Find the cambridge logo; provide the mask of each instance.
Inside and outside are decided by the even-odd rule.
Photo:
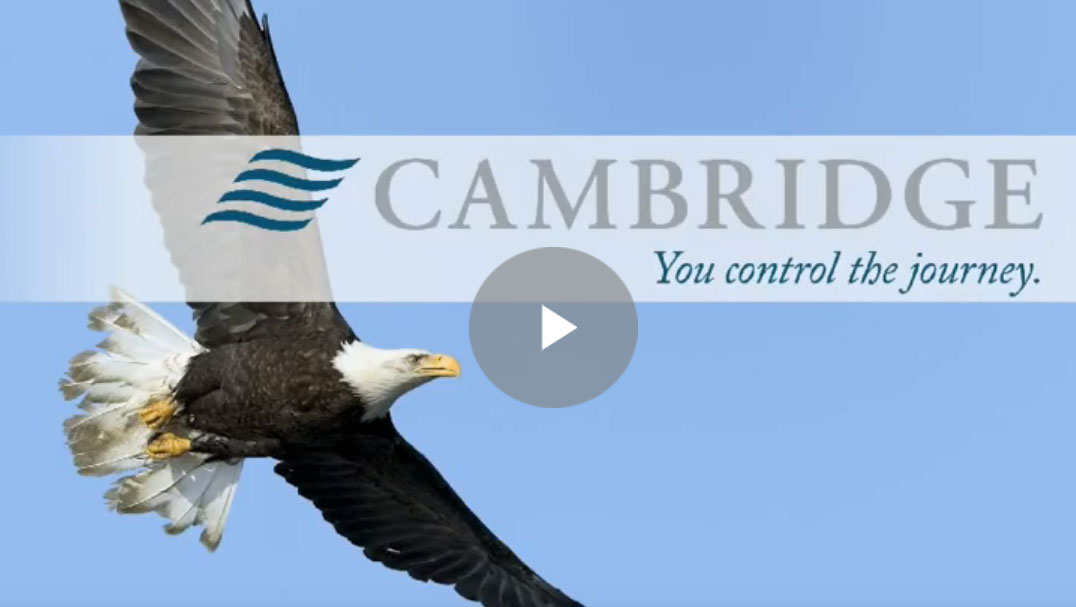
[[[287,232],[302,229],[312,221],[314,212],[328,201],[327,197],[310,200],[301,200],[284,197],[244,187],[229,191],[218,200],[218,204],[238,202],[253,202],[276,210],[295,214],[297,219],[287,220],[275,219],[250,212],[234,209],[228,209],[214,212],[205,217],[202,223],[229,222],[242,223],[270,231]],[[326,193],[339,185],[343,178],[318,180],[295,177],[273,169],[263,168],[249,168],[238,175],[232,183],[239,184],[269,183],[301,193],[319,192]],[[338,173],[354,166],[359,159],[332,160],[313,157],[294,151],[280,148],[261,151],[252,157],[248,163],[252,165],[264,161],[276,161],[322,173]]]

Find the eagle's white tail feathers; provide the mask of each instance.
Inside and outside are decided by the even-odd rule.
[[[209,461],[206,455],[188,454],[137,474],[123,478],[105,495],[109,507],[121,513],[142,513],[155,511],[171,521],[164,529],[171,534],[181,533],[193,525],[205,525],[200,541],[211,550],[215,550],[221,541],[224,526],[242,467],[242,462],[232,463],[217,460]]]
[[[94,350],[73,357],[67,376],[59,384],[66,400],[83,397],[79,407],[83,412],[65,421],[64,428],[79,474],[101,476],[144,467],[143,471],[120,479],[106,495],[108,507],[122,513],[157,512],[171,521],[165,528],[168,533],[179,533],[193,525],[203,525],[202,543],[212,550],[218,547],[241,469],[241,462],[210,461],[207,456],[193,453],[162,462],[151,461],[146,454],[146,445],[155,433],[138,419],[138,410],[153,400],[169,397],[181,378],[190,358],[201,350],[200,346],[149,308],[122,291],[114,289],[111,303],[90,312],[90,329],[110,333]]]

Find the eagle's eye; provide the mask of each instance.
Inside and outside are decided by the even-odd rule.
[[[424,355],[418,354],[412,354],[408,356],[407,357],[407,361],[412,364],[417,364],[422,357]]]

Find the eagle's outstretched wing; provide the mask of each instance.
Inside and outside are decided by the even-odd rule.
[[[138,120],[137,135],[195,135],[294,136],[299,134],[296,116],[277,62],[265,18],[260,26],[249,0],[120,0],[129,42],[140,58],[131,80]],[[190,299],[201,299],[201,293],[220,291],[221,284],[231,284],[231,275],[240,276],[244,285],[265,287],[265,293],[291,292],[318,295],[316,302],[298,303],[209,302],[192,304],[198,325],[196,340],[208,347],[269,336],[286,340],[292,331],[308,336],[320,334],[337,343],[355,338],[331,299],[321,242],[316,222],[269,252],[249,246],[243,231],[227,233],[228,240],[206,242],[199,231],[202,217],[190,199],[192,192],[177,175],[213,175],[214,158],[195,156],[175,145],[154,145],[147,140],[141,144],[146,155],[146,182],[164,230],[164,239]],[[235,170],[226,163],[219,167],[221,188],[228,186]],[[250,262],[251,249],[263,254],[256,264]],[[203,176],[202,190],[211,190]]]
[[[297,119],[280,72],[269,34],[267,19],[260,27],[249,0],[121,0],[121,7],[127,26],[127,36],[133,48],[141,57],[131,81],[136,98],[135,110],[140,122],[135,134],[268,135],[299,135]]]
[[[343,448],[332,451],[298,453],[284,458],[275,470],[319,508],[325,518],[342,535],[363,549],[366,556],[391,568],[408,572],[415,579],[453,585],[462,597],[480,602],[486,607],[582,607],[531,570],[472,513],[430,462],[398,434],[388,417],[366,425],[362,434]]]

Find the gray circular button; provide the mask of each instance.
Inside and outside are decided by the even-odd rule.
[[[616,382],[631,360],[637,340],[638,324],[634,303],[623,281],[606,265],[590,255],[569,248],[539,248],[514,256],[494,270],[480,288],[472,307],[470,318],[470,340],[476,358],[482,370],[496,386],[511,397],[528,404],[552,408],[576,405],[596,397]]]

